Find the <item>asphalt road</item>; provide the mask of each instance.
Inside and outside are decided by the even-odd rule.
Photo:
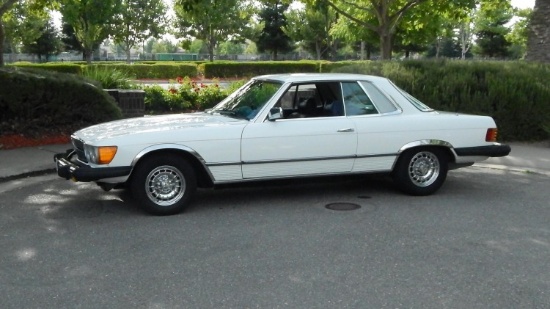
[[[0,183],[0,302],[2,308],[439,308],[550,308],[550,176],[471,167],[451,172],[444,187],[435,195],[427,197],[410,197],[396,191],[389,180],[376,177],[360,177],[349,179],[306,180],[275,184],[200,191],[194,203],[184,214],[167,217],[149,216],[140,211],[125,191],[104,192],[93,184],[73,183],[48,175]],[[351,202],[362,206],[358,210],[338,211],[326,209],[324,205],[336,202]]]

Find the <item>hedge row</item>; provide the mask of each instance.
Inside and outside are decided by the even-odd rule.
[[[334,70],[338,72],[358,73],[384,76],[431,107],[438,110],[486,115],[492,116],[499,127],[500,140],[540,140],[550,137],[550,66],[521,62],[489,62],[459,61],[406,61],[404,62],[373,62],[350,65]]]
[[[416,60],[414,61],[394,61],[328,62],[324,61],[238,62],[219,61],[212,63],[169,62],[131,65],[119,63],[94,64],[93,67],[110,67],[125,71],[139,78],[163,78],[174,79],[179,76],[195,77],[201,69],[205,78],[222,77],[247,77],[264,74],[300,72],[345,72],[377,75],[387,77],[406,90],[435,109],[449,111],[489,115],[495,118],[500,129],[501,140],[538,140],[550,137],[550,66],[521,62],[434,61]],[[32,65],[50,70],[82,72],[84,66],[67,63]],[[10,91],[10,96],[22,96],[35,91],[35,87],[26,85],[24,90]],[[13,87],[1,80],[0,95],[4,96],[6,91]],[[35,104],[40,107],[40,100],[34,100],[32,104],[28,102],[24,103],[26,108]],[[37,96],[54,96],[53,92]],[[18,64],[27,67],[31,64]],[[63,95],[63,91],[59,90],[58,94]],[[2,104],[8,104],[5,98]],[[1,110],[5,110],[3,105],[0,105]],[[20,112],[25,113],[24,107]]]
[[[244,77],[250,77],[258,75],[284,73],[304,73],[319,72],[319,62],[315,61],[276,61],[254,62],[239,62],[221,61],[219,62],[212,62],[204,63],[200,65],[205,78],[221,78]]]
[[[178,76],[198,77],[199,73],[197,64],[193,63],[169,62],[128,64],[119,62],[102,62],[94,63],[89,66],[85,64],[75,63],[52,63],[36,64],[24,62],[19,62],[12,65],[16,67],[37,69],[56,72],[69,73],[80,75],[89,68],[94,67],[106,67],[123,72],[135,79],[172,79]]]
[[[116,64],[104,63],[91,64],[91,66],[106,67],[121,71],[137,79],[172,79],[179,76],[195,77],[198,76],[198,68],[196,64],[192,63],[166,63],[144,64],[128,64],[120,63]]]
[[[45,134],[49,131],[57,133],[61,131],[66,133],[85,126],[119,118],[121,117],[121,113],[113,98],[100,88],[81,78],[76,79],[74,75],[18,68],[0,68],[0,129],[0,133],[5,134],[22,134],[30,136]]]

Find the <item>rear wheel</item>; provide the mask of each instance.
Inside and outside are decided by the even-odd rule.
[[[408,150],[400,156],[392,174],[395,182],[401,190],[409,194],[422,196],[431,194],[437,191],[445,181],[448,170],[448,156],[443,150],[435,148],[424,148],[420,149],[414,149]]]
[[[131,180],[131,188],[133,196],[140,204],[144,210],[152,214],[159,215],[169,215],[178,213],[184,210],[190,201],[196,190],[197,184],[195,173],[191,165],[182,158],[175,155],[162,154],[147,158],[137,166]]]

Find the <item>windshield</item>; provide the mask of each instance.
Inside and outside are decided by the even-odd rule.
[[[209,113],[215,113],[241,119],[252,120],[257,114],[282,85],[283,84],[271,81],[252,80],[236,91],[209,111]]]

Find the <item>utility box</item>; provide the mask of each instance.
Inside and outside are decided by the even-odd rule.
[[[121,110],[123,118],[142,117],[145,113],[145,106],[144,101],[145,95],[145,91],[141,90],[133,90],[111,89],[106,89],[105,91],[114,98]]]

